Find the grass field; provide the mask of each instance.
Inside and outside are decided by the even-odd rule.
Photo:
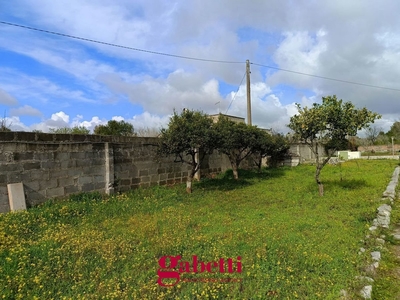
[[[261,173],[241,172],[241,179],[235,182],[229,172],[217,178],[204,180],[195,184],[193,194],[186,195],[184,185],[143,189],[105,199],[96,194],[78,195],[66,201],[50,201],[43,205],[24,212],[0,215],[0,290],[4,299],[106,299],[338,299],[340,291],[361,288],[355,280],[368,255],[358,255],[359,247],[365,247],[363,240],[376,214],[376,208],[398,162],[390,160],[366,161],[348,161],[336,166],[327,165],[322,172],[321,178],[324,183],[325,196],[320,198],[313,176],[316,167],[304,165],[294,168],[267,169]],[[183,261],[192,262],[194,254],[202,262],[219,262],[223,257],[225,266],[231,257],[235,263],[232,272],[221,273],[219,267],[209,264],[211,272],[185,273],[191,266],[177,264],[176,273],[181,266],[180,282],[172,287],[162,287],[157,283],[160,257],[180,255]],[[379,284],[385,291],[373,290],[376,294],[390,297],[390,278]],[[164,278],[163,282],[171,284],[177,280]],[[240,256],[241,272],[236,269]]]

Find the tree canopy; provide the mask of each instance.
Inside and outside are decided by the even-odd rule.
[[[185,110],[179,115],[175,111],[168,124],[168,128],[161,130],[160,139],[160,144],[158,152],[160,156],[174,155],[175,161],[185,163],[191,166],[187,179],[187,192],[192,192],[192,181],[196,172],[200,169],[201,162],[206,154],[210,154],[213,150],[216,142],[215,138],[216,138],[212,120],[205,114],[199,111]]]
[[[265,136],[263,131],[255,126],[248,125],[244,123],[237,123],[230,120],[227,117],[220,115],[215,127],[217,134],[217,141],[216,148],[222,153],[226,154],[230,161],[232,167],[234,178],[238,180],[238,170],[242,161],[252,154],[262,149],[261,143],[268,143],[267,137]]]
[[[391,138],[392,137],[398,141],[400,141],[400,122],[398,121],[397,121],[393,123],[390,129],[386,134],[387,136]]]
[[[70,128],[71,127],[54,128],[50,128],[49,131],[50,133],[63,134],[89,134],[90,132],[90,130],[83,126],[77,126]]]
[[[337,99],[336,95],[331,96],[322,97],[322,104],[314,103],[311,108],[306,107],[302,108],[299,103],[297,105],[298,113],[291,118],[288,126],[299,140],[309,145],[316,158],[316,168],[315,179],[320,188],[320,194],[323,195],[323,187],[319,177],[322,169],[337,150],[340,150],[348,144],[347,137],[356,135],[357,131],[367,127],[377,119],[381,117],[379,114],[372,112],[365,108],[358,109],[350,102],[345,102]],[[319,151],[320,145],[325,146],[327,156],[322,160]]]
[[[105,125],[97,125],[94,129],[94,134],[99,135],[104,135],[123,136],[136,136],[133,125],[129,123],[122,120],[122,121],[111,120]]]

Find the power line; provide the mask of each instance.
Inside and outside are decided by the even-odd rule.
[[[148,50],[120,45],[112,43],[95,40],[71,35],[61,33],[37,28],[32,27],[23,25],[0,21],[0,24],[2,24],[21,28],[50,34],[69,38],[94,43],[125,49],[130,50],[152,54],[165,56],[183,59],[191,60],[214,63],[233,64],[245,64],[245,62],[235,61],[230,61],[209,59],[192,57],[172,54]],[[276,67],[255,63],[250,63],[250,64],[271,69],[273,69],[290,73],[306,76],[327,80],[350,84],[362,86],[382,89],[400,92],[400,89],[391,88],[373,85],[357,82],[328,77],[295,71]]]
[[[400,89],[391,88],[373,85],[362,83],[350,81],[334,78],[317,75],[310,74],[296,71],[289,70],[271,66],[264,65],[256,63],[250,63],[257,66],[258,66],[277,70],[296,74],[312,77],[321,79],[334,81],[344,83],[369,87],[382,89],[396,91],[400,92]]]
[[[184,59],[200,61],[207,62],[215,63],[234,64],[245,64],[245,62],[233,61],[229,61],[209,59],[192,57],[172,54],[154,51],[125,46],[96,40],[75,36],[61,33],[32,27],[28,26],[22,25],[1,21],[0,22],[2,24],[17,27],[30,30],[46,33],[50,34],[69,38],[94,43],[115,47],[136,51],[165,56]]]
[[[240,87],[242,84],[247,72],[247,69],[243,76],[238,88],[228,107],[225,113],[226,115],[228,111],[236,97],[237,93],[238,94]]]

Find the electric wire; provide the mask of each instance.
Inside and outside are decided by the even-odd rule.
[[[302,72],[295,71],[271,66],[264,65],[256,63],[250,63],[252,62],[249,63],[258,66],[277,70],[296,74],[301,75],[317,78],[321,79],[334,81],[344,83],[369,87],[382,89],[400,92],[400,89],[385,87],[373,85],[357,82],[350,81],[334,78],[317,75],[310,74]]]
[[[246,75],[246,72],[245,72],[240,83],[238,88],[228,107],[225,113],[226,115],[228,111],[236,97],[236,96],[238,93],[240,89],[240,85],[241,86]]]
[[[136,51],[152,54],[184,59],[191,60],[206,62],[216,63],[231,64],[245,64],[245,62],[233,61],[217,60],[213,59],[199,58],[180,55],[173,54],[154,51],[137,48],[106,42],[96,40],[92,39],[75,36],[47,30],[32,27],[28,26],[11,23],[2,21],[0,21],[1,24],[17,27],[40,32],[51,34],[78,40],[110,46],[115,47]]]
[[[152,54],[165,56],[183,59],[206,62],[214,63],[233,64],[245,64],[245,62],[237,61],[230,61],[210,59],[193,57],[160,52],[137,48],[106,42],[85,38],[61,33],[32,27],[8,22],[0,21],[0,24],[2,24],[21,28],[50,34],[69,38],[94,43],[115,47],[136,51]],[[290,73],[300,75],[312,77],[321,79],[362,86],[400,92],[400,89],[385,87],[374,85],[357,82],[317,75],[276,67],[250,62],[250,64],[257,66],[276,70]]]

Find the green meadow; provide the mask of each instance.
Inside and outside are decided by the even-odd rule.
[[[369,231],[382,195],[398,162],[394,160],[359,160],[324,167],[322,173],[325,195],[320,198],[314,178],[315,166],[303,165],[293,168],[264,169],[261,173],[241,171],[239,180],[235,182],[230,171],[213,179],[205,179],[195,184],[192,194],[186,194],[184,185],[138,189],[126,194],[104,197],[99,194],[81,194],[62,201],[51,200],[42,205],[23,212],[0,215],[0,294],[5,299],[338,299],[342,288],[352,293],[361,288],[355,277],[362,274],[362,266],[368,263],[368,253],[358,255],[359,248],[368,246],[364,240]],[[203,262],[219,262],[223,257],[225,264],[230,257],[235,262],[233,272],[221,271],[218,267],[210,266],[211,271],[185,272],[187,266],[183,265],[179,283],[171,287],[164,287],[157,284],[160,257],[180,255],[182,261],[192,262],[193,255]],[[391,299],[390,293],[398,292],[390,277],[378,282],[373,293],[382,299]],[[172,284],[176,280],[163,278],[163,283]],[[241,263],[241,272],[236,271],[238,256]]]

